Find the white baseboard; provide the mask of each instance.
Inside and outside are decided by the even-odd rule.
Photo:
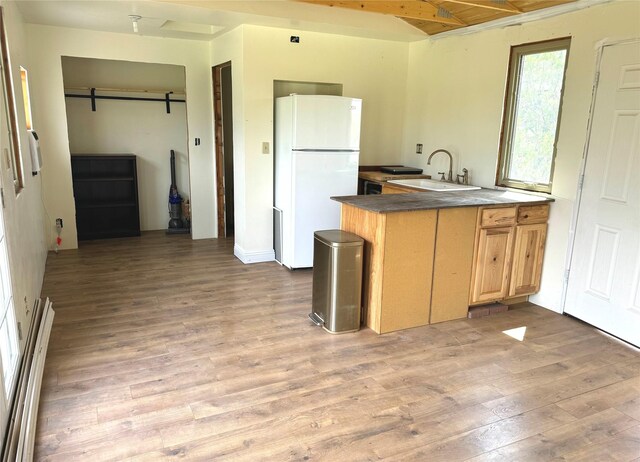
[[[245,264],[246,264],[275,261],[275,252],[273,249],[262,251],[258,251],[248,252],[241,248],[239,245],[235,244],[234,247],[234,255]]]

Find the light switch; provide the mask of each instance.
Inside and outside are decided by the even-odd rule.
[[[270,149],[269,142],[262,142],[262,154],[268,154],[270,153]]]

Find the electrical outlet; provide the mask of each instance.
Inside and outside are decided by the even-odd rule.
[[[416,154],[422,154],[423,149],[423,145],[421,144],[416,144]]]
[[[268,154],[270,153],[270,149],[269,142],[262,142],[262,154]]]

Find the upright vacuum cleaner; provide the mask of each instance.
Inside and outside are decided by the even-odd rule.
[[[185,226],[182,216],[182,205],[183,199],[178,191],[176,183],[176,175],[175,154],[174,150],[171,150],[170,158],[171,176],[171,182],[169,194],[168,204],[170,220],[168,225],[167,234],[183,234],[189,232],[189,228]]]

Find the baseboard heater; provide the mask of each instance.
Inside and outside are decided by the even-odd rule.
[[[52,308],[52,304],[48,298],[44,303],[40,299],[36,303],[33,318],[27,337],[25,351],[20,367],[17,386],[11,406],[11,415],[5,436],[2,454],[2,462],[29,462],[33,460],[36,426],[41,386],[48,344],[55,313]]]

